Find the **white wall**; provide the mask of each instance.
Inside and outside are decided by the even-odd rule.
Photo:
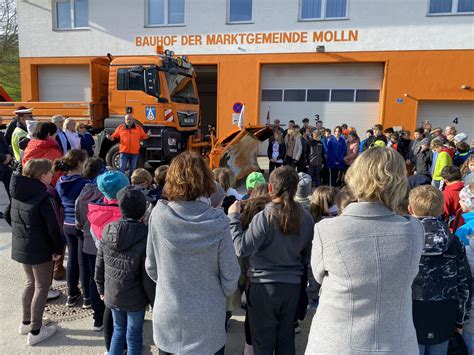
[[[20,57],[35,57],[104,55],[108,52],[118,55],[139,54],[149,54],[154,52],[154,47],[136,47],[135,36],[199,34],[258,32],[291,31],[358,30],[358,41],[324,43],[328,52],[339,51],[418,50],[443,49],[472,49],[474,41],[473,26],[473,16],[445,16],[427,17],[428,0],[348,0],[348,20],[315,21],[298,22],[298,0],[254,0],[253,23],[226,25],[226,0],[186,0],[185,19],[185,26],[145,28],[145,0],[89,0],[89,29],[81,30],[53,31],[52,0],[38,0],[26,1],[18,0],[20,47]],[[248,45],[183,46],[177,45],[171,48],[180,54],[227,53],[240,53],[314,52],[318,43],[308,43],[271,45]]]

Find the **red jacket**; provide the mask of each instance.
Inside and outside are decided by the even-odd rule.
[[[48,138],[44,140],[36,139],[30,140],[24,152],[22,163],[23,167],[28,160],[35,159],[47,159],[53,162],[57,159],[62,158],[62,153],[58,144],[56,140],[52,138]],[[54,186],[59,178],[64,173],[60,172],[56,172],[53,176],[52,182],[52,186]]]
[[[460,201],[459,194],[465,184],[461,181],[448,185],[446,185],[443,192],[444,198],[444,210],[443,214],[444,220],[455,216],[457,212],[460,208],[459,199]]]
[[[119,138],[120,142],[119,149],[120,153],[138,154],[140,149],[140,141],[148,139],[148,135],[146,134],[141,126],[133,124],[131,128],[127,128],[125,124],[121,124],[121,125],[117,127],[113,134],[111,136],[116,139]]]

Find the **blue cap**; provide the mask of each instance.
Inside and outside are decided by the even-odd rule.
[[[118,191],[125,187],[129,185],[129,181],[127,176],[121,172],[117,171],[107,171],[97,177],[97,184],[98,188],[104,195],[107,199],[112,200],[116,200]]]

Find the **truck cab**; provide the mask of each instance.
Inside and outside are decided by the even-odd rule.
[[[118,168],[118,141],[112,142],[105,138],[106,133],[111,133],[122,123],[126,114],[131,114],[134,118],[136,124],[141,125],[145,132],[149,132],[149,139],[143,142],[140,152],[139,165],[146,163],[153,165],[160,165],[168,162],[174,157],[186,149],[191,136],[197,135],[200,119],[200,109],[194,69],[185,57],[174,57],[172,52],[167,51],[163,54],[149,56],[125,57],[112,59],[109,66],[108,85],[108,116],[104,118],[103,125],[104,129],[99,136],[96,148],[100,157],[104,158],[108,165]]]

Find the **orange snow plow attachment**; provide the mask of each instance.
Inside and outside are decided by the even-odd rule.
[[[242,130],[239,129],[231,133],[222,139],[217,140],[213,146],[209,156],[211,169],[222,167],[226,167],[232,170],[238,180],[244,179],[249,174],[254,171],[260,171],[261,169],[257,162],[258,150],[260,143],[272,136],[272,131],[270,127],[266,126],[249,126]]]

